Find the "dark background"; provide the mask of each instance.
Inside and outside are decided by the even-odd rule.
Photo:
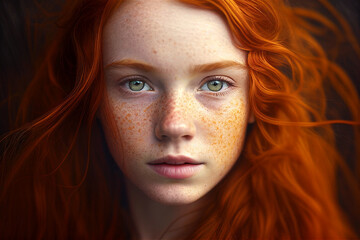
[[[18,104],[25,89],[34,74],[34,70],[38,64],[39,56],[43,55],[47,40],[53,33],[56,28],[56,12],[61,9],[61,5],[63,1],[29,0],[0,0],[0,114],[0,135],[4,134],[11,128]],[[345,69],[352,79],[359,93],[360,91],[360,61],[359,57],[355,56],[348,43],[343,43],[340,49],[340,54],[337,62]],[[333,125],[336,134],[339,147],[341,151],[351,168],[355,168],[355,162],[359,160],[354,157],[355,147],[360,147],[354,145],[352,128],[347,126],[339,125]],[[330,1],[351,25],[357,38],[360,39],[360,1],[356,0],[332,0]],[[355,228],[360,236],[360,217],[353,212],[353,207],[360,204],[347,199],[346,194],[339,193],[340,202],[352,221]],[[314,0],[290,0],[290,3],[297,6],[303,6],[311,8],[315,7]],[[321,42],[325,46],[333,40],[322,36]],[[340,186],[344,185],[345,192],[345,184],[342,183],[344,177],[339,174],[338,181]],[[327,11],[319,9],[319,12],[331,18]],[[344,118],[348,117],[346,112],[344,112]],[[336,104],[330,101],[329,105]]]

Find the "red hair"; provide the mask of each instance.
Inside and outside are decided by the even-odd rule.
[[[336,182],[336,172],[339,167],[350,177],[351,173],[337,150],[332,124],[341,123],[354,125],[355,135],[359,134],[360,113],[358,107],[360,103],[356,90],[346,73],[331,60],[314,36],[321,33],[321,29],[308,20],[315,21],[322,26],[334,31],[335,37],[341,34],[336,25],[314,11],[291,7],[279,0],[264,1],[224,0],[181,0],[186,3],[216,12],[224,18],[239,48],[248,52],[247,62],[250,80],[249,101],[256,120],[249,132],[243,151],[238,162],[224,180],[209,193],[208,200],[188,239],[294,239],[315,238],[319,239],[355,237],[337,201]],[[111,14],[122,1],[88,0],[66,5],[63,12],[65,17],[41,67],[25,94],[18,116],[18,128],[5,136],[2,141],[0,208],[3,218],[0,223],[0,232],[6,238],[14,237],[62,239],[74,238],[97,239],[130,238],[133,231],[122,205],[123,191],[121,172],[108,154],[103,138],[101,128],[96,120],[96,114],[104,93],[101,44],[103,27]],[[327,120],[326,89],[332,88],[342,99],[352,115],[352,120]],[[346,35],[353,45],[356,54],[360,55],[359,47],[350,30],[346,30]],[[336,12],[325,0],[321,2],[331,11]]]

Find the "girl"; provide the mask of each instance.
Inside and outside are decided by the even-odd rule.
[[[151,1],[87,0],[66,3],[63,12],[63,20],[42,64],[24,96],[18,115],[18,127],[2,139],[0,210],[2,214],[0,228],[2,238],[59,239],[336,239],[356,237],[341,210],[336,195],[336,168],[348,171],[337,149],[331,124],[341,123],[355,126],[355,135],[359,133],[359,101],[355,88],[344,71],[332,61],[312,35],[321,31],[320,25],[310,24],[306,19],[316,21],[339,34],[336,26],[315,12],[291,7],[279,0],[265,1],[157,0]],[[328,89],[335,90],[352,114],[351,120],[328,120],[326,103]],[[353,41],[354,50],[359,53],[359,46]],[[351,40],[353,35],[348,31],[347,35]],[[351,181],[357,190],[356,180]]]

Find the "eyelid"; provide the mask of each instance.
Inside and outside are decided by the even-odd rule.
[[[206,84],[209,82],[214,81],[221,81],[227,84],[229,89],[231,87],[235,85],[235,83],[233,79],[229,77],[222,75],[211,75],[213,76],[208,76],[203,79],[200,85],[199,91],[204,91],[200,89]],[[212,91],[206,91],[212,93],[216,93],[216,92]],[[225,91],[221,89],[221,90],[217,92],[224,92],[222,91]]]
[[[208,76],[204,78],[201,84],[203,85],[205,83],[210,81],[217,80],[223,81],[229,84],[230,85],[234,85],[235,81],[230,77],[223,75],[210,75],[212,76]]]

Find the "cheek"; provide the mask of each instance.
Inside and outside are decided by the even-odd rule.
[[[147,110],[148,107],[144,106],[138,106],[127,103],[123,103],[119,104],[113,104],[113,110],[115,117],[116,125],[123,141],[121,142],[126,146],[127,152],[134,152],[135,147],[137,146],[146,144],[144,138],[144,134],[148,134],[152,124],[151,116]]]
[[[113,120],[114,128],[104,128],[108,145],[114,159],[122,169],[126,161],[122,161],[125,159],[132,158],[131,159],[140,157],[139,146],[144,149],[150,144],[145,141],[149,138],[146,135],[152,134],[151,129],[152,123],[150,111],[148,111],[152,104],[134,104],[123,102],[120,103],[109,98],[109,111],[111,116],[107,118]],[[105,120],[102,118],[103,125],[110,126],[110,120]]]
[[[237,159],[239,157],[242,147],[247,125],[247,109],[243,101],[240,99],[238,100],[234,100],[222,108],[218,111],[212,113],[211,116],[203,117],[203,121],[206,126],[208,126],[208,138],[206,139],[207,143],[210,147],[210,149],[217,164],[225,169],[229,169]]]

